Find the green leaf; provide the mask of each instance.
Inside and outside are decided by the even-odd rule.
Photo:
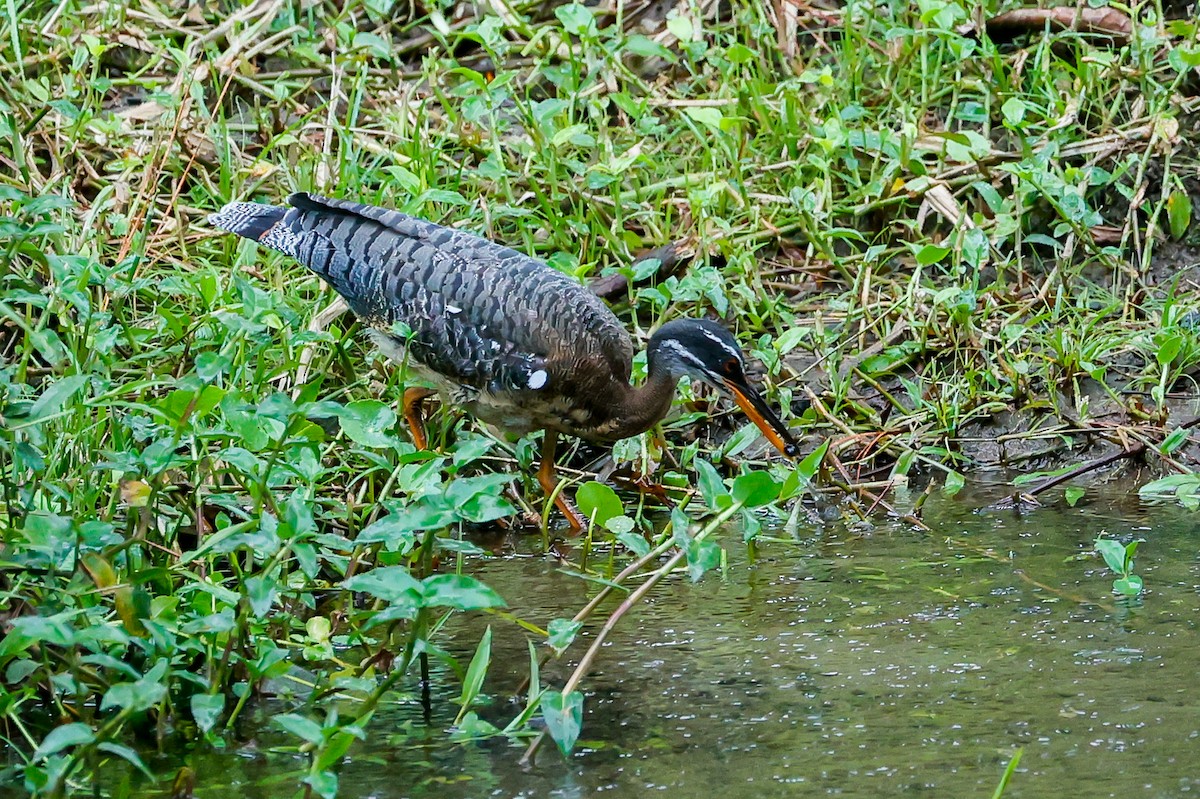
[[[468,436],[464,430],[451,450],[454,467],[460,467],[471,463],[485,455],[495,446],[495,442],[490,438],[480,435]]]
[[[919,342],[907,341],[898,345],[885,348],[881,353],[864,358],[858,366],[861,370],[870,375],[881,375],[907,362],[920,353],[923,347]]]
[[[692,462],[696,470],[701,493],[709,509],[714,510],[718,508],[717,499],[723,496],[728,496],[728,491],[716,470],[708,461],[701,458],[697,458]]]
[[[501,730],[491,723],[481,719],[473,711],[468,713],[455,723],[455,729],[451,732],[450,740],[457,742],[484,739],[500,734]]]
[[[564,756],[569,755],[577,740],[582,726],[583,694],[576,690],[564,696],[561,692],[548,690],[541,696],[541,710],[549,733]]]
[[[578,3],[571,3],[558,6],[555,10],[555,15],[563,25],[564,30],[571,34],[582,38],[597,31],[593,14],[589,8]]]
[[[1143,499],[1179,499],[1181,502],[1186,495],[1195,495],[1200,492],[1200,475],[1194,474],[1173,474],[1150,482],[1142,486],[1139,490],[1139,496]]]
[[[361,729],[354,726],[347,726],[333,733],[325,743],[318,751],[313,764],[315,769],[323,772],[328,770],[339,763],[355,740],[363,737]]]
[[[448,483],[445,492],[445,499],[448,506],[455,511],[456,517],[478,523],[489,522],[512,514],[514,509],[510,502],[502,496],[503,487],[511,481],[511,476],[503,474],[492,474],[470,477],[458,477]]]
[[[374,530],[374,525],[368,528],[371,532],[368,542],[389,542],[394,540],[397,544],[396,551],[407,552],[412,546],[406,543],[401,531],[419,531],[442,528],[461,520],[464,516],[445,497],[438,495],[426,495],[409,505],[396,511],[386,518],[388,525]],[[415,543],[414,536],[411,543]]]
[[[464,678],[460,695],[457,701],[460,706],[460,710],[455,721],[456,725],[460,723],[480,693],[490,663],[492,632],[489,624],[481,638]]]
[[[268,614],[278,595],[277,587],[278,581],[271,575],[256,575],[244,581],[246,596],[252,612],[257,618],[265,618]]]
[[[1124,567],[1126,572],[1132,572],[1134,568],[1134,557],[1140,542],[1135,540],[1125,545],[1125,560]]]
[[[739,43],[735,43],[726,49],[725,57],[732,63],[737,64],[743,64],[751,62],[755,59],[755,51],[744,45]]]
[[[624,49],[628,54],[644,58],[657,57],[672,64],[677,62],[677,58],[673,52],[659,43],[641,34],[633,34],[626,39]]]
[[[318,642],[323,642],[328,640],[332,631],[332,625],[328,618],[324,616],[317,615],[309,618],[305,625],[306,632],[311,641]]]
[[[1125,596],[1134,597],[1138,596],[1143,592],[1144,588],[1143,579],[1137,575],[1129,575],[1129,576],[1116,579],[1113,583],[1113,587],[1116,592]]]
[[[668,31],[682,43],[687,43],[695,40],[696,33],[693,21],[690,16],[673,12],[667,16],[666,25]]]
[[[471,610],[496,607],[506,607],[506,603],[500,595],[484,583],[471,576],[454,574],[428,576],[422,583],[425,606],[444,606],[462,610]]]
[[[582,623],[566,619],[556,618],[551,621],[548,628],[549,635],[547,643],[560,656],[574,641],[577,634],[582,628]]]
[[[1169,433],[1159,447],[1160,452],[1168,455],[1176,451],[1188,441],[1191,430],[1181,427],[1177,427]]]
[[[698,582],[707,571],[720,565],[722,559],[723,551],[715,542],[703,539],[693,539],[688,542],[685,550],[688,566],[689,575],[693,582]]]
[[[952,470],[946,475],[943,491],[947,496],[952,497],[961,491],[965,484],[965,480],[962,474]]]
[[[941,261],[950,253],[951,248],[932,245],[925,245],[916,251],[916,259],[918,263],[924,266],[932,265]]]
[[[754,423],[748,421],[730,436],[722,447],[720,456],[730,458],[738,455],[762,437],[762,430]]]
[[[1015,97],[1011,97],[1002,104],[1001,109],[1006,124],[1010,127],[1017,127],[1023,120],[1027,110],[1026,105],[1023,101]]]
[[[152,773],[134,750],[127,746],[106,741],[98,744],[96,749],[117,756],[128,762],[140,771],[146,776],[154,779],[155,775]]]
[[[363,400],[347,403],[338,414],[343,432],[353,441],[364,446],[378,448],[391,447],[396,441],[392,433],[397,421],[397,415],[391,406],[375,400]]]
[[[56,727],[42,741],[33,754],[32,759],[37,761],[60,752],[67,748],[87,744],[93,741],[95,736],[91,727],[82,723],[71,723]]]
[[[416,205],[422,205],[429,203],[438,203],[459,206],[465,206],[470,203],[460,192],[443,189],[430,189],[425,191],[416,198]]]
[[[735,501],[742,503],[746,507],[751,508],[765,505],[774,501],[779,497],[780,484],[775,481],[767,471],[752,471],[741,475],[734,480],[731,493]]]
[[[324,740],[323,730],[316,722],[297,714],[281,714],[272,717],[273,722],[285,731],[311,744],[318,745]]]
[[[1125,546],[1115,540],[1097,538],[1094,543],[1094,547],[1102,556],[1111,571],[1119,575],[1125,574],[1126,551]]]
[[[683,108],[685,114],[697,122],[715,131],[721,131],[724,117],[717,108],[701,106],[687,106]]]
[[[1056,470],[1048,471],[1028,472],[1017,476],[1010,482],[1014,487],[1018,487],[1039,482],[1047,478],[1054,477],[1064,474],[1076,468],[1074,465],[1068,465]]]
[[[551,144],[556,148],[568,143],[581,147],[590,147],[595,145],[595,139],[587,132],[590,126],[580,123],[562,129],[555,133],[551,140]]]
[[[633,519],[626,515],[620,515],[607,520],[604,525],[606,529],[618,536],[630,533],[635,528],[635,523]]]
[[[224,709],[225,701],[225,695],[219,694],[193,694],[190,699],[190,707],[193,718],[202,732],[207,733],[214,728]]]
[[[1083,498],[1087,492],[1085,488],[1074,486],[1069,486],[1064,491],[1064,497],[1069,507],[1075,507],[1079,500]]]
[[[1166,203],[1169,229],[1171,236],[1175,239],[1182,239],[1190,226],[1193,207],[1190,195],[1186,191],[1174,190],[1168,198]]]
[[[88,376],[76,374],[64,377],[50,385],[33,403],[28,412],[27,422],[39,422],[60,412],[65,405],[78,393],[82,390],[89,380]]]
[[[1174,69],[1182,73],[1200,66],[1200,48],[1189,42],[1172,48],[1168,55],[1168,61]],[[1183,27],[1185,32],[1174,34],[1183,37],[1194,38],[1196,29],[1194,25],[1184,28],[1185,23],[1178,21],[1170,24],[1176,28]]]
[[[982,228],[972,227],[963,232],[960,247],[963,259],[967,264],[976,269],[983,267],[989,255],[990,250],[988,237]]]
[[[143,677],[134,682],[125,682],[112,685],[105,693],[100,706],[102,710],[118,707],[130,712],[140,712],[153,707],[165,697],[167,689],[165,679],[170,662],[165,658],[161,658],[155,664]]]
[[[285,430],[285,426],[277,420],[250,412],[245,409],[229,407],[224,410],[224,414],[227,424],[238,440],[251,450],[257,451],[265,449],[273,440],[278,440]]]
[[[421,583],[411,576],[408,569],[403,566],[388,566],[374,569],[354,576],[342,582],[343,587],[353,592],[364,592],[389,602],[410,602],[415,607],[419,606],[423,591]]]
[[[353,34],[352,48],[365,50],[374,58],[390,61],[393,55],[393,49],[390,45],[390,40],[386,40],[379,35],[363,31],[358,31]]]
[[[643,557],[650,552],[650,545],[643,536],[630,531],[617,534],[617,540],[626,547],[638,557]]]
[[[820,446],[807,456],[797,465],[796,470],[800,477],[807,482],[813,479],[821,467],[829,446],[829,441],[827,438]]]
[[[1185,340],[1181,334],[1163,334],[1156,337],[1157,348],[1155,353],[1157,362],[1162,366],[1168,366],[1175,360],[1182,348]]]
[[[211,382],[226,372],[232,364],[232,358],[228,355],[217,352],[207,351],[195,356],[195,370],[198,377],[203,381],[207,383]]]
[[[311,773],[302,780],[302,783],[308,785],[319,796],[323,799],[336,799],[338,791],[338,779],[336,774],[331,771],[320,771]]]
[[[611,487],[595,481],[590,481],[580,486],[575,495],[576,504],[579,510],[583,513],[598,527],[604,527],[609,520],[624,515],[624,508],[617,494]]]

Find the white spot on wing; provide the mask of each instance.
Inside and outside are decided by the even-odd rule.
[[[462,308],[450,304],[446,304],[445,308],[448,313],[453,314],[457,314],[462,312]]]
[[[527,384],[530,389],[537,390],[542,388],[547,384],[548,376],[547,371],[542,368],[530,373]]]

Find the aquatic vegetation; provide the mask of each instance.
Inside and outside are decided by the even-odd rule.
[[[197,774],[153,758],[157,749],[235,747],[264,700],[304,766],[306,791],[334,796],[345,755],[379,732],[383,710],[430,703],[430,673],[451,686],[454,739],[517,738],[532,746],[544,728],[562,752],[579,751],[589,646],[654,587],[728,574],[730,554],[800,537],[809,516],[848,517],[866,531],[880,513],[920,530],[923,495],[906,488],[934,477],[961,497],[970,467],[999,466],[1040,475],[1019,494],[1043,496],[1062,479],[1140,458],[1181,473],[1197,450],[1190,411],[1200,359],[1194,267],[1197,22],[1140,6],[1121,35],[1078,27],[1024,30],[1015,42],[988,34],[984,8],[955,0],[819,8],[740,2],[647,8],[528,3],[403,5],[371,1],[81,5],[25,0],[0,13],[0,621],[0,722],[9,748],[0,783],[32,794],[135,793],[151,780],[188,795]],[[798,465],[766,458],[755,426],[719,410],[702,387],[687,385],[663,428],[619,444],[611,471],[578,446],[565,460],[592,529],[564,546],[531,489],[537,439],[502,440],[447,412],[434,417],[429,451],[408,442],[395,409],[404,383],[303,268],[206,230],[201,220],[230,200],[279,200],[294,190],[325,191],[481,232],[611,293],[613,308],[638,342],[675,317],[719,317],[763,368],[760,383],[805,444]],[[546,546],[596,597],[570,618],[526,619],[486,579],[496,528],[538,518]],[[529,684],[502,719],[488,691],[498,637],[510,628],[529,636]],[[1197,505],[1196,476],[1182,473],[1148,485],[1142,494]],[[1125,595],[1141,590],[1130,550],[1099,543]],[[581,659],[570,681],[546,680],[542,660],[565,653]],[[1080,470],[1078,446],[1102,448]],[[1067,502],[1092,500],[1073,484]]]
[[[1127,597],[1137,597],[1143,592],[1144,586],[1142,577],[1134,573],[1135,561],[1134,557],[1140,542],[1134,541],[1124,544],[1112,539],[1097,538],[1094,543],[1095,549],[1102,556],[1109,569],[1118,576],[1113,582],[1113,591]]]

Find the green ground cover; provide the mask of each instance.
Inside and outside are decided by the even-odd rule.
[[[311,789],[334,792],[333,766],[424,654],[438,656],[437,634],[449,612],[484,609],[504,617],[501,598],[462,569],[479,550],[455,531],[543,508],[532,475],[537,439],[506,442],[450,413],[435,422],[436,453],[416,452],[395,417],[402,377],[370,349],[350,316],[320,317],[332,295],[299,265],[206,228],[205,216],[233,198],[278,202],[293,190],[315,191],[386,206],[486,234],[589,281],[629,278],[612,303],[639,342],[667,318],[707,314],[724,319],[762,366],[769,395],[824,462],[851,515],[887,508],[884,480],[933,474],[953,490],[968,467],[1051,468],[1128,446],[1176,474],[1169,490],[1194,499],[1195,372],[1200,365],[1200,295],[1196,292],[1200,51],[1195,20],[1155,3],[1110,9],[1129,29],[1057,30],[1045,20],[1004,32],[985,24],[1004,8],[947,1],[818,7],[744,2],[612,5],[407,5],[375,1],[95,4],[8,0],[0,5],[0,604],[2,617],[0,726],[11,751],[3,780],[30,791],[68,793],[110,759],[135,763],[154,737],[226,745],[257,689],[301,661],[316,675],[308,700],[282,721],[312,756]],[[721,561],[711,521],[761,505],[748,529],[801,514],[803,487],[817,466],[771,463],[744,420],[686,389],[663,434],[625,441],[615,449],[616,473],[701,489],[671,523],[695,577]],[[654,499],[592,486],[584,493],[622,545],[639,556],[670,537],[643,518]],[[534,694],[510,733],[543,712],[559,744],[571,734],[575,693]],[[469,712],[487,662],[460,665],[465,734],[490,734]],[[566,473],[587,481],[598,453],[580,447]],[[637,256],[670,243],[683,258],[665,267]],[[360,700],[353,717],[325,716],[333,695]],[[578,627],[530,631],[565,647]]]

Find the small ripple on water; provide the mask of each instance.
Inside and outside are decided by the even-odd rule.
[[[435,663],[435,720],[425,728],[417,701],[379,713],[369,738],[340,776],[346,795],[389,797],[635,797],[669,793],[672,799],[809,795],[875,797],[921,793],[936,796],[989,795],[1016,746],[1027,749],[1008,796],[1186,796],[1200,791],[1200,693],[1195,690],[1195,653],[1200,650],[1200,565],[1194,540],[1194,516],[1169,510],[1104,512],[1096,499],[1083,513],[1047,509],[1024,513],[975,511],[964,502],[929,501],[925,520],[962,544],[883,526],[864,537],[805,535],[806,546],[763,542],[752,565],[737,544],[730,544],[730,567],[695,584],[675,579],[621,621],[586,682],[584,741],[569,760],[547,750],[532,773],[516,766],[522,748],[504,740],[450,746],[440,732],[454,720],[457,687],[445,668]],[[539,625],[574,613],[596,590],[542,558],[515,557],[485,562],[477,572],[508,599],[514,613]],[[226,794],[273,796],[280,780],[294,786],[304,761],[263,748],[201,757],[208,772],[223,775]],[[456,622],[454,655],[468,660],[484,623],[493,625],[493,669],[486,689],[500,701],[523,679],[528,659],[525,635],[490,618]],[[1114,534],[1144,536],[1137,562],[1151,592],[1138,603],[1115,603],[1108,594],[1112,576],[1093,562],[1079,560],[1101,527]],[[573,663],[552,661],[543,671],[543,684],[560,685]],[[499,701],[482,712],[504,723],[518,708]],[[983,551],[1006,553],[1011,562],[978,555]]]

